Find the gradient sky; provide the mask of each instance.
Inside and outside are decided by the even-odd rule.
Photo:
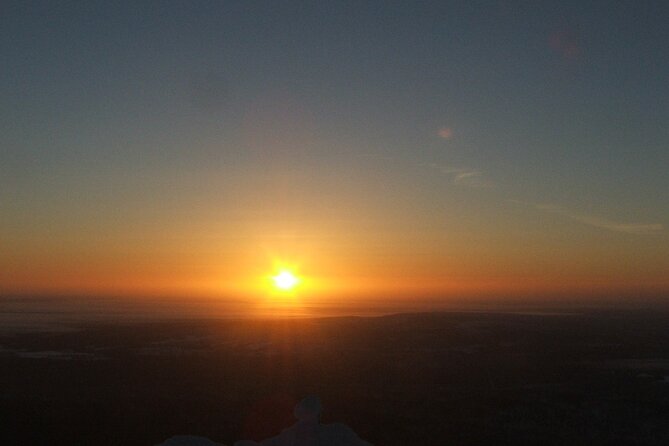
[[[669,4],[661,1],[459,2],[273,2],[1,2],[0,21],[0,293],[230,294],[257,292],[258,280],[282,262],[314,280],[311,291],[333,295],[465,295],[669,292]]]

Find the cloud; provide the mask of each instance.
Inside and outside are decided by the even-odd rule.
[[[448,127],[440,127],[442,128],[438,129],[437,133],[440,138],[448,140],[452,138],[453,134],[453,132],[452,128]]]
[[[611,231],[638,235],[655,234],[664,230],[663,225],[658,223],[623,223],[596,216],[578,213],[572,211],[568,209],[559,206],[548,204],[533,204],[532,206],[537,209],[546,212],[562,216],[593,227],[605,229]]]
[[[474,180],[480,180],[482,175],[480,171],[476,170],[472,170],[468,171],[464,171],[456,174],[453,181],[457,184],[465,184],[470,182]]]
[[[477,169],[461,168],[445,166],[441,166],[433,163],[429,165],[431,167],[451,177],[453,184],[475,188],[488,188],[493,186],[492,182],[486,179],[481,171]]]

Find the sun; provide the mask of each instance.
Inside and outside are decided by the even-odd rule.
[[[275,287],[281,290],[288,291],[293,289],[300,283],[300,279],[291,272],[286,270],[282,270],[276,275],[272,277]]]

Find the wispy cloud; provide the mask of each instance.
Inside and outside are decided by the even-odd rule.
[[[453,167],[449,166],[443,166],[433,163],[428,166],[442,173],[450,176],[452,180],[453,184],[475,188],[487,188],[492,187],[493,183],[485,177],[481,171],[477,169]]]
[[[536,209],[541,211],[559,215],[586,225],[611,231],[639,235],[655,234],[664,230],[663,224],[657,223],[624,223],[607,219],[602,217],[575,212],[563,207],[551,204],[529,204]],[[513,202],[527,204],[516,200],[512,200]]]

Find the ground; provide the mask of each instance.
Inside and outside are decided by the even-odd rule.
[[[241,438],[262,439],[293,423],[292,405],[306,394],[319,394],[324,406],[323,422],[344,422],[365,439],[376,445],[395,446],[410,444],[432,445],[537,444],[550,445],[669,444],[669,383],[669,327],[667,313],[635,312],[587,312],[575,314],[430,313],[387,316],[262,321],[206,320],[81,325],[72,331],[5,333],[0,336],[0,440],[3,444],[98,445],[152,445],[178,434],[200,435],[227,445]]]

